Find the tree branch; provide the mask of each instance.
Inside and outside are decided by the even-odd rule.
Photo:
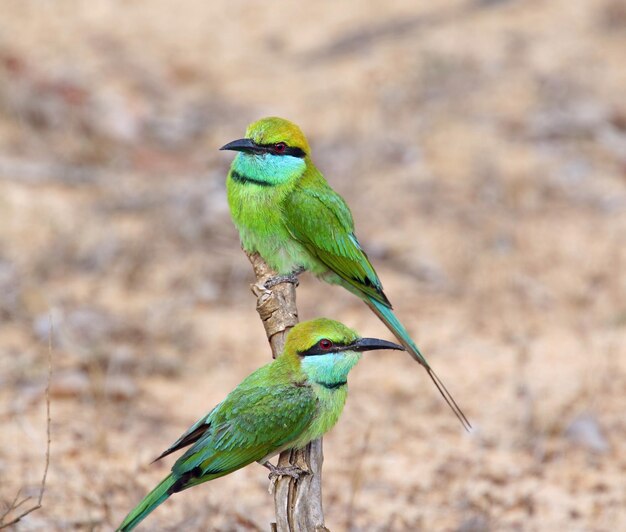
[[[287,476],[279,478],[274,488],[274,497],[276,520],[271,529],[280,532],[319,532],[328,531],[324,524],[321,478],[323,458],[322,439],[311,442],[305,449],[284,451],[280,456],[278,463],[280,467],[292,465],[311,472],[297,480]],[[268,290],[264,285],[267,280],[278,275],[263,260],[259,255],[246,253],[254,269],[256,282],[251,288],[257,299],[257,311],[262,321],[275,358],[283,349],[287,332],[298,323],[298,314],[296,304],[296,289],[293,283],[280,283]]]
[[[4,518],[12,512],[18,509],[21,505],[31,499],[27,497],[18,502],[20,491],[19,489],[16,496],[5,512],[0,517],[0,530],[12,526],[31,513],[41,508],[45,490],[50,458],[51,430],[50,397],[50,390],[52,367],[52,341],[53,331],[52,318],[50,317],[49,337],[48,348],[48,364],[47,383],[45,391],[46,409],[46,422],[47,440],[45,456],[45,465],[38,496],[37,503],[20,514],[11,520],[5,523]]]

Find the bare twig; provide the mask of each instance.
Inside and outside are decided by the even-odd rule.
[[[47,382],[45,391],[46,409],[46,427],[47,439],[45,457],[45,465],[38,496],[37,503],[20,514],[11,520],[5,523],[4,519],[7,515],[16,510],[23,504],[31,498],[27,497],[17,502],[21,490],[18,491],[14,500],[4,514],[0,518],[0,529],[7,528],[17,523],[31,513],[41,508],[45,490],[50,458],[51,432],[50,395],[50,391],[52,368],[52,342],[53,330],[52,317],[50,316],[48,351],[48,363]]]
[[[322,502],[321,476],[323,459],[322,439],[311,442],[305,449],[281,452],[278,463],[281,468],[292,464],[311,473],[296,480],[286,476],[279,478],[274,487],[274,495],[276,523],[272,523],[272,530],[279,532],[320,532],[329,530],[324,525]],[[275,358],[283,349],[287,331],[298,323],[295,286],[291,283],[280,283],[267,290],[264,285],[267,280],[278,275],[263,260],[258,254],[247,254],[253,266],[257,281],[251,288],[257,299],[257,310],[262,321]]]
[[[6,516],[12,511],[16,509],[22,504],[28,500],[28,498],[23,499],[20,503],[17,502],[19,498],[21,491],[21,487],[17,492],[13,500],[8,506],[6,510],[0,516],[0,524],[1,524]]]

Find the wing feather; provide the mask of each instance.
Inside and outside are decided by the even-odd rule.
[[[287,222],[287,227],[294,238],[322,263],[358,291],[391,308],[389,301],[385,295],[380,280],[367,256],[354,233],[354,225],[351,213],[345,201],[325,183],[314,187],[309,183],[296,188],[286,199],[283,207]]]
[[[276,386],[267,386],[236,388],[210,415],[210,422],[202,435],[193,445],[173,466],[173,472],[181,476],[190,471],[197,471],[195,477],[221,476],[267,456],[296,440],[309,425],[313,419],[317,410],[317,402],[311,389],[290,384]]]

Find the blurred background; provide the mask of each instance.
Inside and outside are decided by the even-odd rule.
[[[242,136],[247,123],[269,114],[297,121],[310,139],[316,164],[352,207],[360,240],[369,252],[398,314],[474,424],[474,433],[466,434],[419,367],[409,357],[387,352],[368,356],[351,375],[350,397],[342,420],[325,440],[324,499],[328,526],[334,531],[440,530],[464,532],[495,530],[616,530],[626,527],[626,7],[624,0],[479,0],[255,3],[246,1],[3,0],[0,30],[0,511],[20,493],[36,496],[44,464],[47,355],[50,316],[54,324],[51,462],[43,508],[20,522],[18,530],[110,530],[169,469],[173,460],[149,463],[251,371],[270,360],[270,353],[249,286],[253,276],[228,215],[224,179],[233,154],[217,151],[222,144]],[[146,530],[267,530],[274,509],[264,468],[255,466],[175,497],[151,516]],[[354,296],[304,275],[297,293],[302,320],[322,315],[341,320],[366,335],[390,337],[383,325]]]

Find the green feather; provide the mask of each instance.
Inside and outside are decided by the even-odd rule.
[[[127,516],[117,530],[119,532],[129,532],[135,528],[142,520],[169,497],[168,491],[175,482],[175,478],[170,474],[139,503]]]
[[[329,187],[319,172],[310,172],[301,178],[294,190],[284,201],[282,210],[285,224],[293,238],[302,244],[306,250],[329,270],[335,273],[344,281],[356,289],[361,297],[369,297],[389,306],[389,302],[384,294],[382,285],[366,254],[361,247],[354,233],[354,224],[350,210],[342,198]]]

